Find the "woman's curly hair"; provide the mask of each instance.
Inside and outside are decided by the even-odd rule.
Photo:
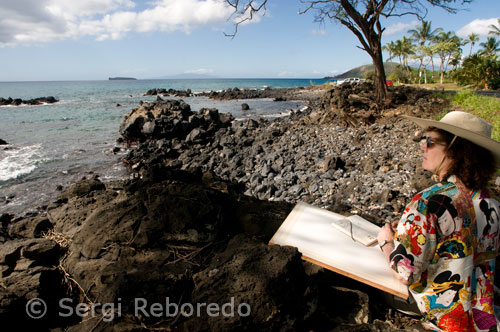
[[[489,182],[493,177],[496,171],[496,165],[493,155],[490,151],[479,146],[463,138],[457,136],[454,142],[450,145],[455,135],[443,130],[431,126],[427,131],[433,131],[439,134],[441,141],[447,144],[446,156],[453,161],[449,169],[446,176],[454,175],[462,181],[467,188],[475,190],[483,189],[487,187]]]

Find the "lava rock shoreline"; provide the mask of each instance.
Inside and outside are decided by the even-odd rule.
[[[358,213],[377,223],[394,218],[415,191],[426,186],[427,174],[418,170],[418,141],[420,134],[414,126],[399,119],[398,114],[424,115],[444,107],[444,101],[421,91],[393,91],[393,106],[382,110],[373,105],[369,86],[354,86],[314,93],[308,109],[274,121],[258,120],[235,121],[231,116],[209,108],[194,112],[181,100],[161,100],[142,104],[124,117],[119,130],[131,150],[123,160],[134,170],[129,180],[103,183],[97,176],[79,181],[67,189],[39,215],[18,217],[2,214],[0,233],[0,320],[8,326],[55,331],[148,331],[152,330],[207,331],[265,330],[290,331],[401,331],[415,321],[390,309],[380,301],[380,293],[375,289],[301,260],[296,247],[268,246],[268,242],[297,201],[302,200],[342,213]],[[220,308],[230,303],[235,309],[246,303],[251,309],[250,314],[212,317],[206,310],[199,315],[166,315],[152,316],[150,307],[138,314],[135,301],[138,297],[150,304],[169,302],[179,304],[215,303]],[[43,299],[49,311],[41,320],[26,317],[26,307],[34,297]],[[66,298],[74,310],[67,318],[60,315],[62,298]],[[97,309],[82,317],[75,310],[78,303]],[[107,313],[97,303],[115,304]]]
[[[271,98],[276,101],[297,100],[311,101],[316,99],[323,94],[323,90],[313,87],[283,88],[275,89],[267,87],[263,89],[248,89],[230,88],[220,91],[212,91],[195,93],[190,89],[183,90],[167,89],[163,88],[157,89],[150,89],[144,94],[145,96],[182,97],[202,96],[217,100],[249,99],[264,98]]]
[[[136,173],[156,162],[179,169],[199,168],[204,171],[211,171],[224,180],[245,184],[245,194],[264,200],[285,201],[294,204],[300,200],[338,212],[347,212],[360,214],[379,224],[391,220],[399,214],[413,195],[430,184],[429,174],[418,167],[421,158],[418,143],[421,134],[414,125],[397,116],[403,114],[426,116],[441,109],[447,102],[434,96],[427,90],[402,87],[392,90],[393,106],[384,110],[378,110],[373,97],[372,85],[346,85],[323,92],[320,98],[311,98],[308,109],[304,111],[293,111],[290,116],[270,121],[265,119],[237,121],[229,114],[219,114],[216,109],[203,109],[196,113],[191,111],[189,105],[180,100],[159,100],[141,105],[125,116],[120,127],[120,132],[127,143],[134,145],[123,159]]]
[[[24,99],[16,98],[14,99],[10,97],[6,99],[0,97],[0,106],[10,106],[8,105],[14,106],[33,105],[37,105],[50,104],[58,102],[59,100],[52,96],[47,96],[49,97],[40,97],[32,99],[22,100]]]

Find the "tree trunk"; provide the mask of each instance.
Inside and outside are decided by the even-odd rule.
[[[405,65],[408,75],[409,82],[411,82],[412,78],[411,72],[408,64],[408,59],[405,59]]]
[[[420,62],[418,70],[419,76],[418,83],[420,86],[421,82],[421,78],[422,74],[421,70],[423,61],[423,58],[420,58]]]
[[[434,69],[435,69],[433,60],[433,56],[431,55],[432,70],[431,77],[432,81],[434,78]]]
[[[387,94],[387,90],[385,78],[385,72],[383,62],[381,39],[383,30],[378,19],[378,15],[376,15],[370,19],[360,14],[350,0],[338,0],[338,2],[345,12],[355,23],[355,25],[348,21],[337,17],[337,19],[354,33],[361,43],[362,47],[371,57],[374,65],[376,74],[375,85],[375,89],[377,104],[380,106],[384,105]],[[355,26],[356,24],[359,28],[359,29]]]
[[[383,105],[384,102],[387,96],[387,89],[386,82],[385,67],[384,69],[382,54],[379,47],[378,52],[375,49],[374,55],[376,55],[372,58],[375,69],[376,74],[375,87],[375,91],[378,105]]]
[[[445,61],[443,57],[440,56],[441,63],[440,66],[439,70],[440,78],[440,84],[443,84],[444,80],[444,61]]]

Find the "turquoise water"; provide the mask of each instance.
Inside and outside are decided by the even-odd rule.
[[[246,89],[279,88],[306,86],[311,84],[310,79],[217,79],[203,80],[186,79],[182,80],[91,81],[45,82],[0,82],[0,97],[28,99],[47,96],[53,96],[61,101],[55,104],[36,106],[12,106],[0,107],[0,138],[8,142],[8,146],[0,146],[0,213],[22,214],[46,203],[57,194],[56,186],[61,185],[65,187],[83,176],[99,175],[104,181],[126,177],[128,173],[119,160],[124,152],[114,154],[112,151],[119,136],[118,130],[122,116],[130,111],[142,101],[154,101],[156,96],[143,96],[146,91],[153,88],[161,88],[181,90],[190,89],[194,92],[217,90],[237,87]],[[257,100],[245,100],[251,107],[251,112],[241,113],[241,101],[216,101],[203,97],[189,97],[184,99],[194,112],[203,107],[215,107],[221,112],[231,112],[236,118],[276,116],[289,109],[298,109],[304,105],[296,101],[275,102],[269,99]],[[313,80],[312,84],[323,84],[325,80]]]

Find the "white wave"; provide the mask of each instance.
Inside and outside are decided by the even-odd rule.
[[[283,111],[278,114],[271,114],[263,115],[263,117],[268,118],[276,118],[285,117],[291,115],[293,111],[291,110],[285,110],[287,111]]]
[[[10,108],[27,107],[31,107],[46,106],[50,106],[61,103],[59,101],[54,103],[41,102],[40,104],[36,104],[34,105],[30,104],[22,103],[18,105],[14,105],[10,104],[6,105],[0,105],[0,108]]]
[[[16,178],[22,175],[31,173],[37,166],[41,162],[45,160],[42,151],[42,144],[36,144],[34,145],[16,148],[10,146],[6,149],[0,149],[0,181],[4,181]]]

